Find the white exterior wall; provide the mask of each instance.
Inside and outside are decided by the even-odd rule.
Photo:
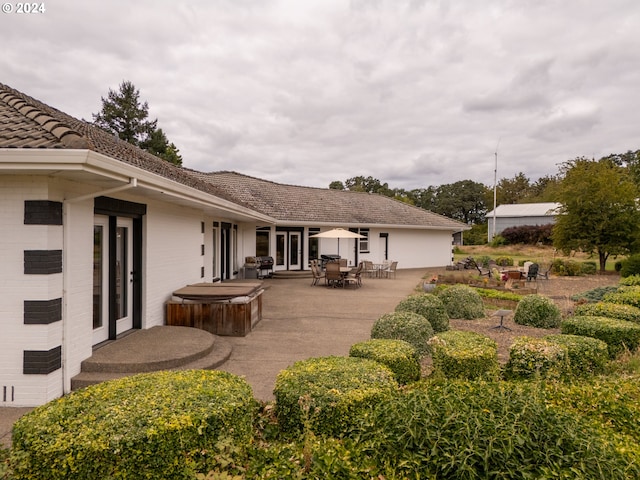
[[[378,230],[372,229],[370,233],[370,247],[371,251],[370,255],[360,254],[363,258],[368,257],[375,262],[381,262],[384,258],[383,248],[385,239],[380,237],[380,233],[388,233],[387,243],[388,247],[387,258],[391,261],[398,261],[398,268],[420,268],[445,266],[451,264],[452,254],[452,232],[433,230],[421,230],[399,229]]]
[[[24,325],[24,300],[48,300],[62,297],[63,283],[62,273],[43,275],[24,275],[24,250],[61,250],[63,246],[63,231],[62,226],[24,224],[24,200],[49,200],[49,188],[45,179],[37,177],[0,176],[0,221],[3,229],[0,242],[0,261],[3,285],[0,302],[0,406],[39,405],[60,395],[62,391],[61,369],[46,375],[23,375],[23,351],[28,350],[46,351],[61,345],[62,321],[46,325]]]

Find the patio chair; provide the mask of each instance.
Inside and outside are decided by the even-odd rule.
[[[374,267],[374,265],[372,261],[368,260],[363,260],[363,273],[367,275],[370,278],[376,276],[377,271]]]
[[[327,282],[326,277],[326,275],[322,271],[319,266],[317,261],[313,260],[310,266],[313,278],[311,285],[312,286],[313,286],[317,285],[320,280],[324,278],[325,279],[325,283]]]
[[[539,269],[537,274],[537,278],[543,278],[547,280],[549,279],[549,275],[551,271],[552,267],[552,265],[550,265],[543,271],[542,271]]]
[[[393,261],[392,263],[382,270],[382,272],[386,278],[390,278],[392,274],[395,279],[396,277],[396,271],[398,262],[397,261]]]
[[[526,276],[527,281],[531,281],[537,279],[539,269],[539,265],[536,263],[532,263],[529,267]]]
[[[343,281],[344,277],[340,271],[340,263],[336,261],[328,262],[325,267],[325,277],[327,285],[335,287],[338,286],[343,286]]]
[[[364,268],[363,263],[364,262],[360,262],[352,277],[348,276],[343,279],[343,286],[348,285],[354,285],[356,289],[362,286],[361,276]]]
[[[346,267],[348,266],[346,258],[340,258],[339,261],[340,266],[342,267]]]

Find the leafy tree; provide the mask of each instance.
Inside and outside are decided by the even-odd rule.
[[[524,175],[524,173],[520,172],[511,179],[503,178],[498,182],[496,189],[497,205],[508,204],[514,204],[519,203],[530,193],[531,185],[529,178]],[[491,204],[493,203],[492,190],[491,193]]]
[[[140,144],[140,147],[157,156],[176,165],[181,166],[182,164],[182,158],[179,154],[179,151],[173,143],[169,143],[167,138],[162,129],[154,130],[145,141]]]
[[[435,212],[460,221],[470,225],[484,222],[487,211],[485,200],[487,188],[484,184],[478,183],[471,180],[463,180],[451,184],[441,185],[436,191],[434,206],[433,211]]]
[[[414,189],[408,192],[407,191],[407,195],[414,205],[427,210],[433,211],[436,201],[436,187],[430,186],[428,188]]]
[[[345,190],[345,186],[344,186],[343,182],[339,181],[335,180],[337,181],[332,181],[329,186],[329,189],[341,190]]]
[[[566,253],[579,251],[598,254],[600,270],[604,272],[606,262],[610,255],[626,254],[635,251],[634,244],[640,231],[640,215],[637,204],[638,188],[622,168],[610,159],[604,158],[598,161],[579,158],[564,163],[560,170],[564,173],[559,194],[559,200],[562,205],[552,234],[554,246]]]
[[[560,187],[561,177],[558,175],[546,175],[531,184],[527,197],[526,195],[519,203],[558,202],[558,191]]]
[[[157,156],[180,166],[183,162],[178,149],[173,143],[170,143],[162,130],[157,128],[157,119],[148,121],[148,102],[141,103],[139,97],[139,90],[129,81],[124,81],[120,84],[118,92],[110,89],[106,99],[102,97],[102,110],[93,116],[94,124],[125,141],[142,148]]]
[[[612,154],[606,157],[605,158],[610,160],[619,166],[626,167],[633,179],[636,184],[640,189],[640,150],[632,151],[630,150],[623,154]]]

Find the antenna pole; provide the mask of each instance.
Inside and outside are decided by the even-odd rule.
[[[495,155],[494,178],[493,201],[493,217],[492,232],[490,240],[492,241],[496,234],[496,219],[497,197],[497,177],[498,155],[498,149],[500,142],[501,138],[499,138],[494,155]]]

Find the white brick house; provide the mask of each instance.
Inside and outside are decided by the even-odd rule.
[[[37,406],[70,391],[70,379],[80,371],[80,363],[91,355],[94,347],[131,329],[143,329],[164,323],[164,305],[173,291],[189,283],[236,278],[246,257],[257,253],[257,239],[268,238],[267,253],[277,258],[285,254],[286,262],[277,268],[306,268],[314,244],[307,235],[323,229],[339,226],[370,232],[368,252],[379,259],[384,255],[400,261],[401,268],[446,265],[451,262],[451,235],[466,226],[387,198],[326,190],[274,185],[269,202],[285,203],[279,195],[297,195],[297,210],[286,217],[287,208],[266,209],[256,200],[241,199],[228,185],[236,181],[251,186],[261,181],[236,174],[205,175],[172,165],[89,125],[0,83],[0,220],[2,228],[0,255],[3,288],[0,294],[0,406]],[[316,215],[312,206],[328,195],[357,216],[347,217],[334,209],[333,219]],[[290,265],[291,253],[279,249],[298,234],[298,266]],[[393,223],[376,216],[390,211]],[[362,253],[343,243],[345,252]]]

